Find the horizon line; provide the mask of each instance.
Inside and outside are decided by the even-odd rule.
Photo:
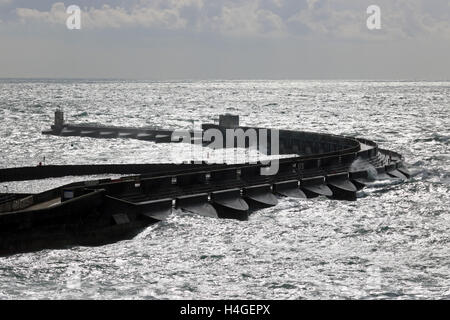
[[[179,78],[157,79],[135,78],[105,77],[45,77],[30,77],[0,77],[0,81],[7,80],[70,80],[107,81],[131,81],[154,82],[190,82],[213,81],[362,81],[385,82],[450,82],[450,78],[446,79],[428,79],[396,78],[398,79],[390,78],[313,78]]]

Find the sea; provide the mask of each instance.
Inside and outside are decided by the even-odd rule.
[[[213,123],[221,113],[238,114],[243,125],[319,132],[366,138],[375,141],[381,148],[393,150],[403,155],[412,176],[406,183],[396,179],[375,181],[359,193],[357,202],[336,201],[321,197],[307,200],[280,198],[277,206],[255,212],[247,221],[222,220],[193,215],[175,210],[167,220],[149,227],[133,239],[97,247],[80,246],[0,257],[0,299],[357,299],[450,299],[450,82],[366,81],[295,81],[291,80],[237,81],[167,81],[16,79],[1,79],[0,86],[0,168],[57,164],[160,163],[189,160],[188,145],[164,144],[127,139],[97,139],[85,137],[59,137],[41,134],[53,123],[55,109],[62,108],[67,122],[128,126],[157,126],[173,128],[190,128],[201,123]],[[67,177],[36,181],[0,183],[1,192],[37,193],[87,177]]]

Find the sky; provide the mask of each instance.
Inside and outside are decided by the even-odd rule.
[[[248,79],[364,79],[387,80],[450,80],[450,0],[90,0],[73,0],[62,2],[51,0],[0,0],[0,78],[109,78],[155,80]],[[65,23],[70,16],[66,11],[70,5],[77,5],[81,10],[80,17],[81,29],[69,29]],[[371,4],[380,7],[381,29],[369,29],[366,22],[373,14],[366,11]]]

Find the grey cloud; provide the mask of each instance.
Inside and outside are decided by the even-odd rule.
[[[450,20],[448,2],[437,0],[435,9],[420,10],[428,0],[377,0],[378,4],[382,9],[383,31],[371,34],[364,25],[367,17],[365,10],[372,2],[364,0],[218,0],[211,1],[203,0],[143,0],[124,7],[105,4],[98,7],[86,7],[83,13],[83,27],[88,28],[127,28],[131,27],[152,28],[171,30],[186,30],[190,32],[215,32],[222,35],[235,36],[303,36],[308,35],[329,37],[339,39],[379,39],[435,35],[450,37]],[[63,24],[66,16],[64,3],[54,3],[49,11],[21,7],[16,10],[17,16],[22,22],[43,22],[51,24]]]

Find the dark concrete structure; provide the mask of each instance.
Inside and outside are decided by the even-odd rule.
[[[90,165],[50,166],[0,169],[0,182],[39,179],[67,176],[99,174],[123,174],[130,175],[116,180],[106,179],[73,183],[37,194],[0,194],[0,255],[71,245],[98,245],[132,237],[149,225],[165,219],[174,208],[212,218],[224,218],[244,220],[255,210],[275,206],[278,200],[275,195],[302,199],[323,196],[333,199],[354,201],[358,192],[372,179],[407,179],[409,174],[400,155],[394,152],[381,149],[371,140],[307,132],[244,127],[239,127],[239,118],[231,115],[220,116],[220,124],[204,124],[201,132],[187,132],[188,142],[208,145],[211,141],[203,140],[204,131],[214,129],[226,136],[227,132],[241,133],[251,129],[266,135],[266,140],[261,134],[257,135],[256,147],[262,152],[271,153],[275,148],[274,141],[279,143],[279,153],[290,156],[279,160],[278,170],[268,175],[266,170],[271,164],[261,162],[253,163],[221,164],[208,163],[172,164]],[[159,143],[180,142],[173,129],[113,127],[94,125],[66,124],[62,112],[58,110],[55,114],[55,123],[50,130],[42,133],[62,136],[83,136],[89,138],[133,138]],[[254,146],[250,135],[244,135],[241,141],[246,147]],[[364,160],[358,168],[353,167],[356,160]],[[377,177],[371,177],[368,171],[372,168],[376,173]],[[220,148],[228,146],[224,140]]]

